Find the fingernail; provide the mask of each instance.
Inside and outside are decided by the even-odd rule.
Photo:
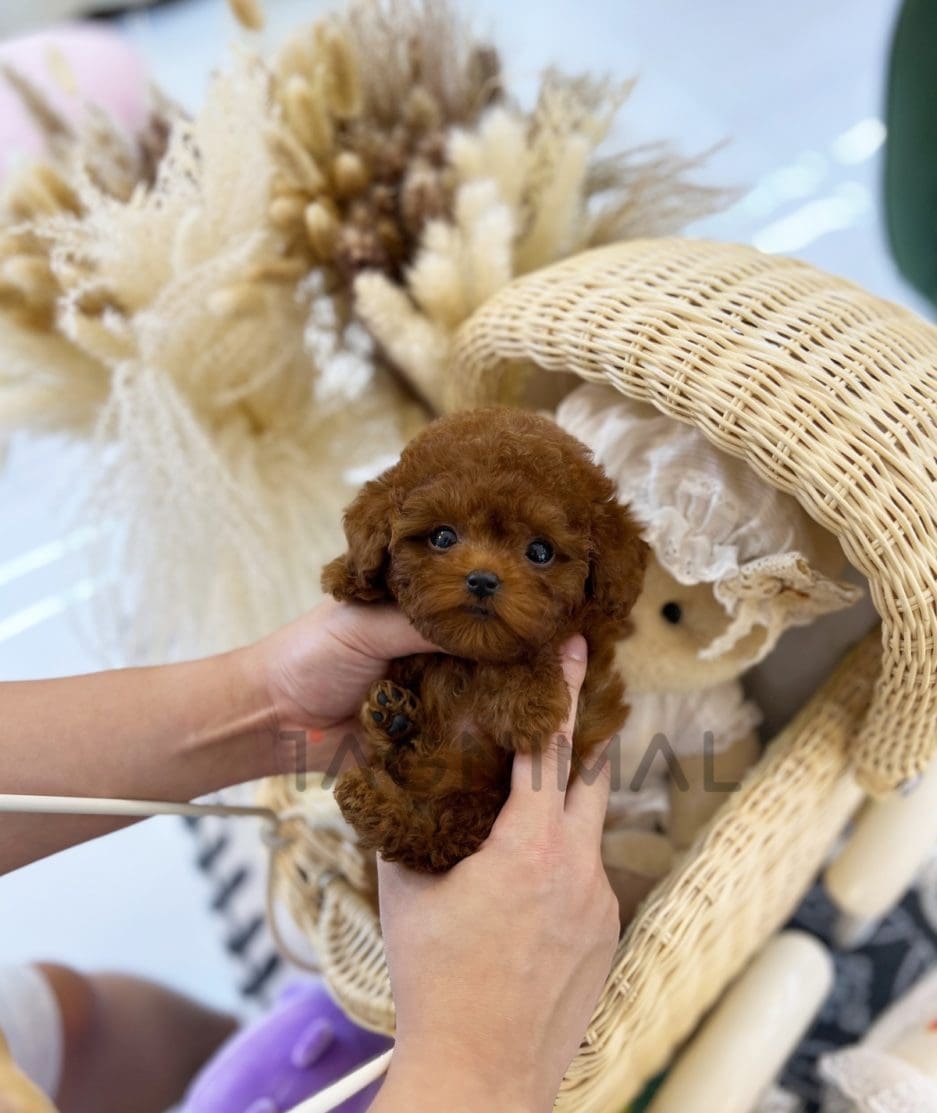
[[[584,662],[587,657],[587,647],[585,639],[580,635],[576,635],[568,640],[564,645],[562,649],[562,655],[572,660],[579,662]]]

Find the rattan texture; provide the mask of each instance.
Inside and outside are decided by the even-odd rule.
[[[853,752],[862,786],[881,794],[922,772],[937,750],[937,678],[934,671],[937,630],[937,329],[905,310],[803,263],[738,246],[675,239],[633,241],[582,254],[510,284],[478,310],[460,331],[448,402],[453,408],[518,397],[532,366],[607,383],[697,427],[724,451],[746,460],[766,481],[795,496],[814,519],[837,535],[848,558],[869,580],[873,602],[882,618],[883,662],[874,697]]]
[[[562,1113],[613,1113],[670,1057],[736,973],[793,911],[862,796],[850,769],[856,763],[865,785],[880,790],[903,781],[925,765],[935,742],[932,678],[936,533],[934,529],[934,365],[937,331],[911,315],[802,264],[736,247],[681,240],[637,241],[593,251],[520,279],[493,297],[462,327],[445,403],[448,409],[499,402],[532,404],[551,393],[558,372],[607,383],[699,428],[723,449],[746,460],[768,481],[797,497],[810,515],[837,534],[849,558],[868,576],[883,626],[856,649],[785,729],[672,874],[651,894],[624,936],[602,999],[557,1102]],[[315,947],[330,988],[351,1016],[370,1028],[393,1031],[393,1008],[368,861],[336,832],[296,824],[294,841],[278,854],[277,888]],[[286,779],[268,783],[265,798],[279,810],[322,807],[322,789],[300,791]]]

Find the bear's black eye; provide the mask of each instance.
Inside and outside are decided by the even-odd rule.
[[[682,618],[682,607],[676,602],[671,601],[664,604],[661,609],[661,614],[665,621],[674,625],[679,624]]]
[[[430,545],[437,549],[444,550],[450,548],[458,542],[458,536],[453,528],[446,526],[436,527],[430,534],[429,539]]]
[[[542,565],[549,564],[555,554],[552,545],[548,542],[541,539],[538,539],[531,542],[528,546],[526,552],[526,558],[535,564]]]

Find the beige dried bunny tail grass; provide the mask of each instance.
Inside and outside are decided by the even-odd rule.
[[[273,109],[266,134],[276,166],[269,217],[288,237],[290,254],[307,265],[323,267],[333,284],[347,287],[361,271],[375,270],[395,282],[416,254],[427,222],[446,216],[452,208],[452,174],[446,160],[447,135],[453,127],[474,128],[484,108],[502,97],[499,57],[490,45],[477,42],[449,0],[355,0],[347,7],[292,35],[270,68]]]
[[[690,179],[705,158],[683,159],[661,144],[605,155],[600,149],[634,82],[615,83],[568,77],[548,70],[535,108],[529,115],[508,102],[491,107],[474,130],[458,129],[448,142],[452,214],[427,223],[413,263],[405,270],[402,283],[368,270],[355,283],[357,311],[397,365],[434,409],[444,408],[455,329],[510,279],[587,247],[630,236],[671,233],[729,201],[729,192],[694,184]]]
[[[528,114],[512,103],[502,88],[500,57],[492,47],[476,40],[449,0],[360,0],[288,41],[273,69],[274,98],[280,113],[269,135],[279,162],[270,217],[293,236],[294,249],[304,259],[326,267],[338,283],[354,283],[356,310],[396,363],[431,404],[435,399],[454,328],[513,276],[584,246],[627,234],[671,231],[728,200],[727,193],[688,181],[701,160],[680,158],[663,146],[599,155],[597,151],[633,83],[615,84],[546,73],[537,106]]]

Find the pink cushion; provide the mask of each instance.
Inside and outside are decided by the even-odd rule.
[[[76,24],[45,31],[0,43],[0,59],[15,68],[37,86],[60,113],[69,120],[78,120],[88,103],[99,106],[131,132],[139,129],[145,121],[147,101],[147,73],[144,63],[132,48],[116,34],[100,28]],[[15,159],[42,151],[42,141],[18,97],[0,76],[0,175]],[[76,90],[69,94],[57,76],[62,67],[56,64],[57,54],[73,77]]]

